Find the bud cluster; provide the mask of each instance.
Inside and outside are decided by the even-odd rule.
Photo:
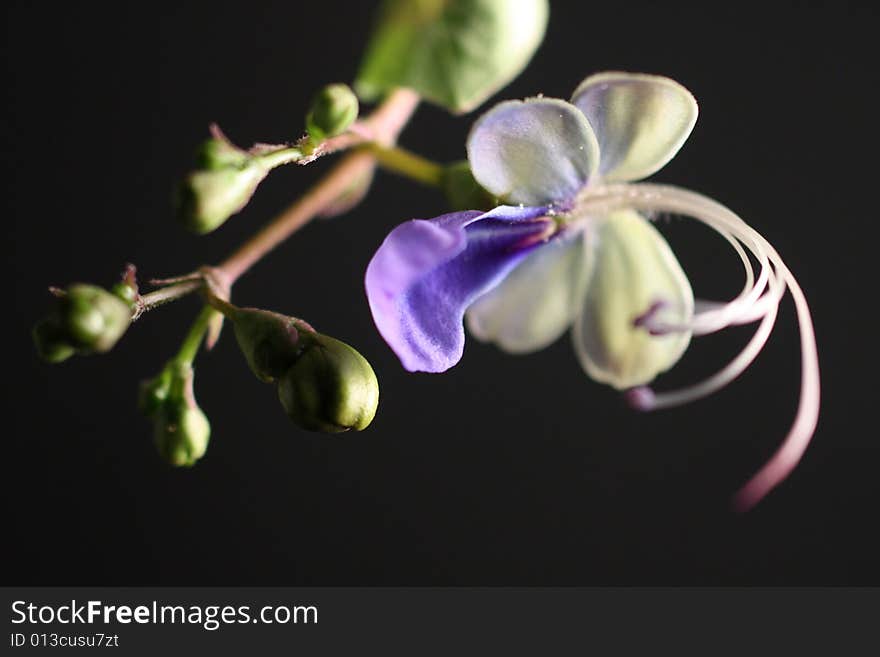
[[[228,140],[215,124],[211,129],[212,137],[202,145],[197,155],[196,168],[185,177],[177,192],[176,201],[178,218],[185,227],[199,235],[212,232],[245,207],[271,169],[282,164],[313,159],[308,157],[323,142],[346,131],[357,118],[359,109],[357,98],[348,86],[340,83],[325,86],[314,98],[306,119],[307,137],[296,144],[282,144],[278,145],[258,144],[248,150],[241,149]]]
[[[52,289],[57,302],[49,315],[37,323],[33,330],[33,338],[39,355],[48,362],[59,363],[76,354],[104,353],[112,349],[131,323],[135,290],[125,282],[115,285],[112,293],[98,286],[81,283],[73,284],[64,290]]]
[[[306,430],[333,433],[366,428],[374,418],[378,402],[378,383],[370,364],[354,349],[341,341],[319,333],[305,321],[268,311],[249,308],[236,308],[226,313],[233,323],[237,341],[252,371],[262,381],[276,384],[280,401],[286,413],[298,425]]]

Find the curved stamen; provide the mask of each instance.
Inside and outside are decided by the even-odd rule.
[[[713,375],[696,384],[678,390],[659,393],[655,393],[651,410],[657,410],[682,405],[709,395],[723,388],[740,375],[750,365],[760,352],[768,339],[775,323],[778,307],[771,306],[748,343],[733,360]]]
[[[648,311],[634,321],[634,325],[643,327],[653,335],[663,335],[673,332],[689,331],[697,336],[713,333],[732,325],[750,323],[764,316],[767,312],[768,303],[779,303],[767,295],[761,296],[768,285],[770,273],[770,266],[765,254],[758,258],[761,269],[758,279],[755,280],[752,264],[738,239],[723,227],[715,225],[711,227],[728,241],[740,257],[745,271],[746,281],[741,293],[729,302],[721,302],[698,300],[696,305],[702,305],[705,309],[695,313],[690,320],[682,323],[674,323],[664,322],[657,317],[658,303],[652,304]],[[750,251],[757,254],[757,249],[750,246]]]
[[[741,260],[746,280],[741,292],[732,300],[725,302],[696,300],[695,305],[704,309],[695,313],[688,321],[681,323],[664,322],[658,318],[659,310],[665,305],[663,300],[657,300],[644,313],[633,320],[633,324],[644,328],[654,335],[663,335],[674,332],[688,331],[697,336],[713,333],[732,325],[750,323],[763,317],[767,311],[766,307],[772,299],[759,299],[767,286],[769,277],[769,262],[763,252],[758,256],[758,246],[749,247],[762,269],[756,281],[752,263],[737,237],[719,225],[713,225],[712,228],[729,242]],[[600,212],[608,212],[617,207],[630,204],[633,197],[630,186],[616,186],[600,187],[581,197],[579,208],[601,208]],[[572,226],[591,221],[588,217],[571,222]],[[620,203],[621,196],[627,199],[627,203]],[[625,191],[624,195],[613,196],[621,191]],[[646,212],[649,216],[658,212]]]
[[[808,304],[801,288],[789,270],[782,264],[783,279],[790,291],[796,307],[801,337],[801,363],[802,373],[799,404],[795,420],[785,440],[771,458],[738,492],[733,500],[736,509],[746,511],[751,508],[787,477],[796,466],[808,446],[817,425],[820,402],[820,387],[817,346]]]
[[[752,361],[763,347],[774,325],[780,301],[787,287],[795,303],[801,340],[801,374],[800,397],[795,419],[782,444],[771,458],[743,487],[735,496],[734,503],[738,510],[745,511],[756,504],[791,473],[808,446],[817,425],[820,400],[820,387],[818,359],[814,330],[807,301],[795,278],[772,245],[734,213],[722,205],[700,194],[671,186],[643,183],[626,185],[611,185],[582,200],[583,206],[590,206],[590,212],[606,212],[618,207],[670,212],[692,217],[713,228],[724,236],[730,235],[745,246],[762,265],[760,280],[766,272],[766,293],[761,289],[755,294],[756,284],[745,297],[752,297],[752,304],[741,306],[739,314],[729,311],[731,303],[720,310],[728,310],[725,318],[735,324],[762,319],[757,330],[745,348],[722,370],[700,383],[675,391],[657,393],[646,387],[629,391],[626,398],[639,410],[651,410],[688,402],[713,392],[737,377]]]

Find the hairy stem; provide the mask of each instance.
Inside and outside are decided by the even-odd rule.
[[[287,148],[283,148],[263,154],[257,157],[268,168],[273,168],[287,164],[296,162],[302,159],[304,155],[301,149],[295,145]]]
[[[203,285],[202,279],[192,279],[190,280],[183,280],[179,282],[138,297],[134,317],[136,320],[141,314],[158,306],[178,299],[200,289]]]
[[[369,151],[357,151],[348,155],[302,197],[277,216],[242,245],[217,267],[228,281],[230,285],[268,253],[284,241],[347,191],[352,181],[369,172],[376,162],[376,156]],[[395,91],[359,126],[359,130],[372,141],[382,146],[391,146],[415,110],[420,99],[412,90],[400,89]]]

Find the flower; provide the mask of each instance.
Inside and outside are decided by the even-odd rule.
[[[458,212],[427,220],[412,220],[394,228],[377,251],[366,271],[366,292],[376,327],[409,371],[442,372],[458,362],[463,352],[465,320],[472,335],[512,353],[529,353],[549,345],[570,328],[578,359],[589,377],[624,391],[635,408],[650,410],[687,402],[717,390],[741,373],[760,351],[772,328],[780,298],[788,286],[795,300],[801,329],[803,371],[801,404],[792,430],[779,451],[739,493],[737,505],[749,508],[786,477],[806,449],[818,418],[818,369],[809,310],[798,285],[772,246],[730,210],[694,192],[664,185],[633,183],[658,171],[679,151],[697,120],[697,103],[687,89],[666,77],[609,71],[588,77],[577,88],[570,102],[543,97],[498,103],[475,123],[467,140],[468,158],[475,180],[504,204],[489,212]],[[695,302],[690,284],[668,244],[648,219],[660,212],[690,216],[714,228],[741,256],[747,282],[739,296],[727,303]],[[732,362],[711,378],[678,391],[656,393],[646,385],[680,359],[692,337],[760,319],[754,338]],[[756,278],[748,250],[761,267]]]

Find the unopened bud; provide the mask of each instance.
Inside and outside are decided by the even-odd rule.
[[[336,433],[352,429],[361,430],[367,427],[374,417],[378,402],[378,382],[370,365],[355,349],[340,341],[319,333],[305,321],[269,311],[250,308],[237,308],[229,304],[223,311],[233,325],[238,343],[252,371],[263,381],[277,384],[279,399],[289,417],[302,428],[313,431]]]
[[[84,351],[106,352],[112,348],[131,324],[131,311],[129,306],[115,295],[100,287],[84,284],[76,284],[69,287],[65,296],[60,299],[64,324],[73,340],[73,346]]]
[[[35,326],[33,333],[35,344],[40,355],[49,362],[61,362],[75,353],[87,354],[108,352],[116,343],[131,324],[131,306],[114,294],[97,286],[86,284],[73,284],[65,290],[56,292],[56,307],[50,315]]]
[[[110,291],[116,296],[128,304],[130,309],[134,308],[138,294],[138,290],[129,283],[125,281],[120,281],[113,286]]]
[[[223,134],[219,132],[219,128],[213,127],[214,137],[206,141],[201,145],[197,154],[197,165],[199,169],[213,171],[229,167],[241,169],[247,166],[251,157],[249,153],[231,143]]]
[[[313,342],[278,381],[278,392],[281,403],[287,413],[295,423],[307,430],[333,433],[366,428],[374,417],[377,409],[379,393],[378,383],[374,372],[367,360],[349,345],[328,336],[317,334]]]
[[[50,363],[59,363],[69,358],[75,354],[75,349],[69,343],[63,330],[54,318],[47,318],[38,322],[35,326],[32,333],[37,352],[42,359]]]
[[[171,388],[173,376],[171,366],[165,368],[154,378],[141,383],[138,400],[138,405],[140,409],[145,415],[152,416],[159,410],[168,398]]]
[[[265,382],[273,382],[283,375],[311,342],[317,334],[309,324],[299,319],[268,311],[251,308],[237,308],[228,317],[232,322],[238,343],[251,369],[258,378]]]
[[[252,197],[260,183],[268,173],[269,169],[256,159],[250,159],[242,166],[230,165],[213,169],[196,170],[187,175],[178,191],[177,204],[178,219],[190,230],[199,234],[206,234],[218,228],[231,216],[244,208]]]
[[[208,419],[198,406],[182,403],[174,405],[168,404],[156,415],[154,440],[160,455],[173,466],[191,466],[205,454],[210,436],[210,425]]]
[[[357,118],[359,110],[359,106],[357,98],[353,91],[345,84],[331,84],[323,88],[314,98],[306,119],[306,128],[310,138],[315,142],[320,142],[327,138],[336,136],[346,131]]]
[[[154,419],[154,441],[159,454],[173,466],[191,466],[206,453],[210,435],[210,423],[195,401],[193,390],[194,371],[190,365],[172,362],[156,378],[142,384],[139,402],[142,410]]]

